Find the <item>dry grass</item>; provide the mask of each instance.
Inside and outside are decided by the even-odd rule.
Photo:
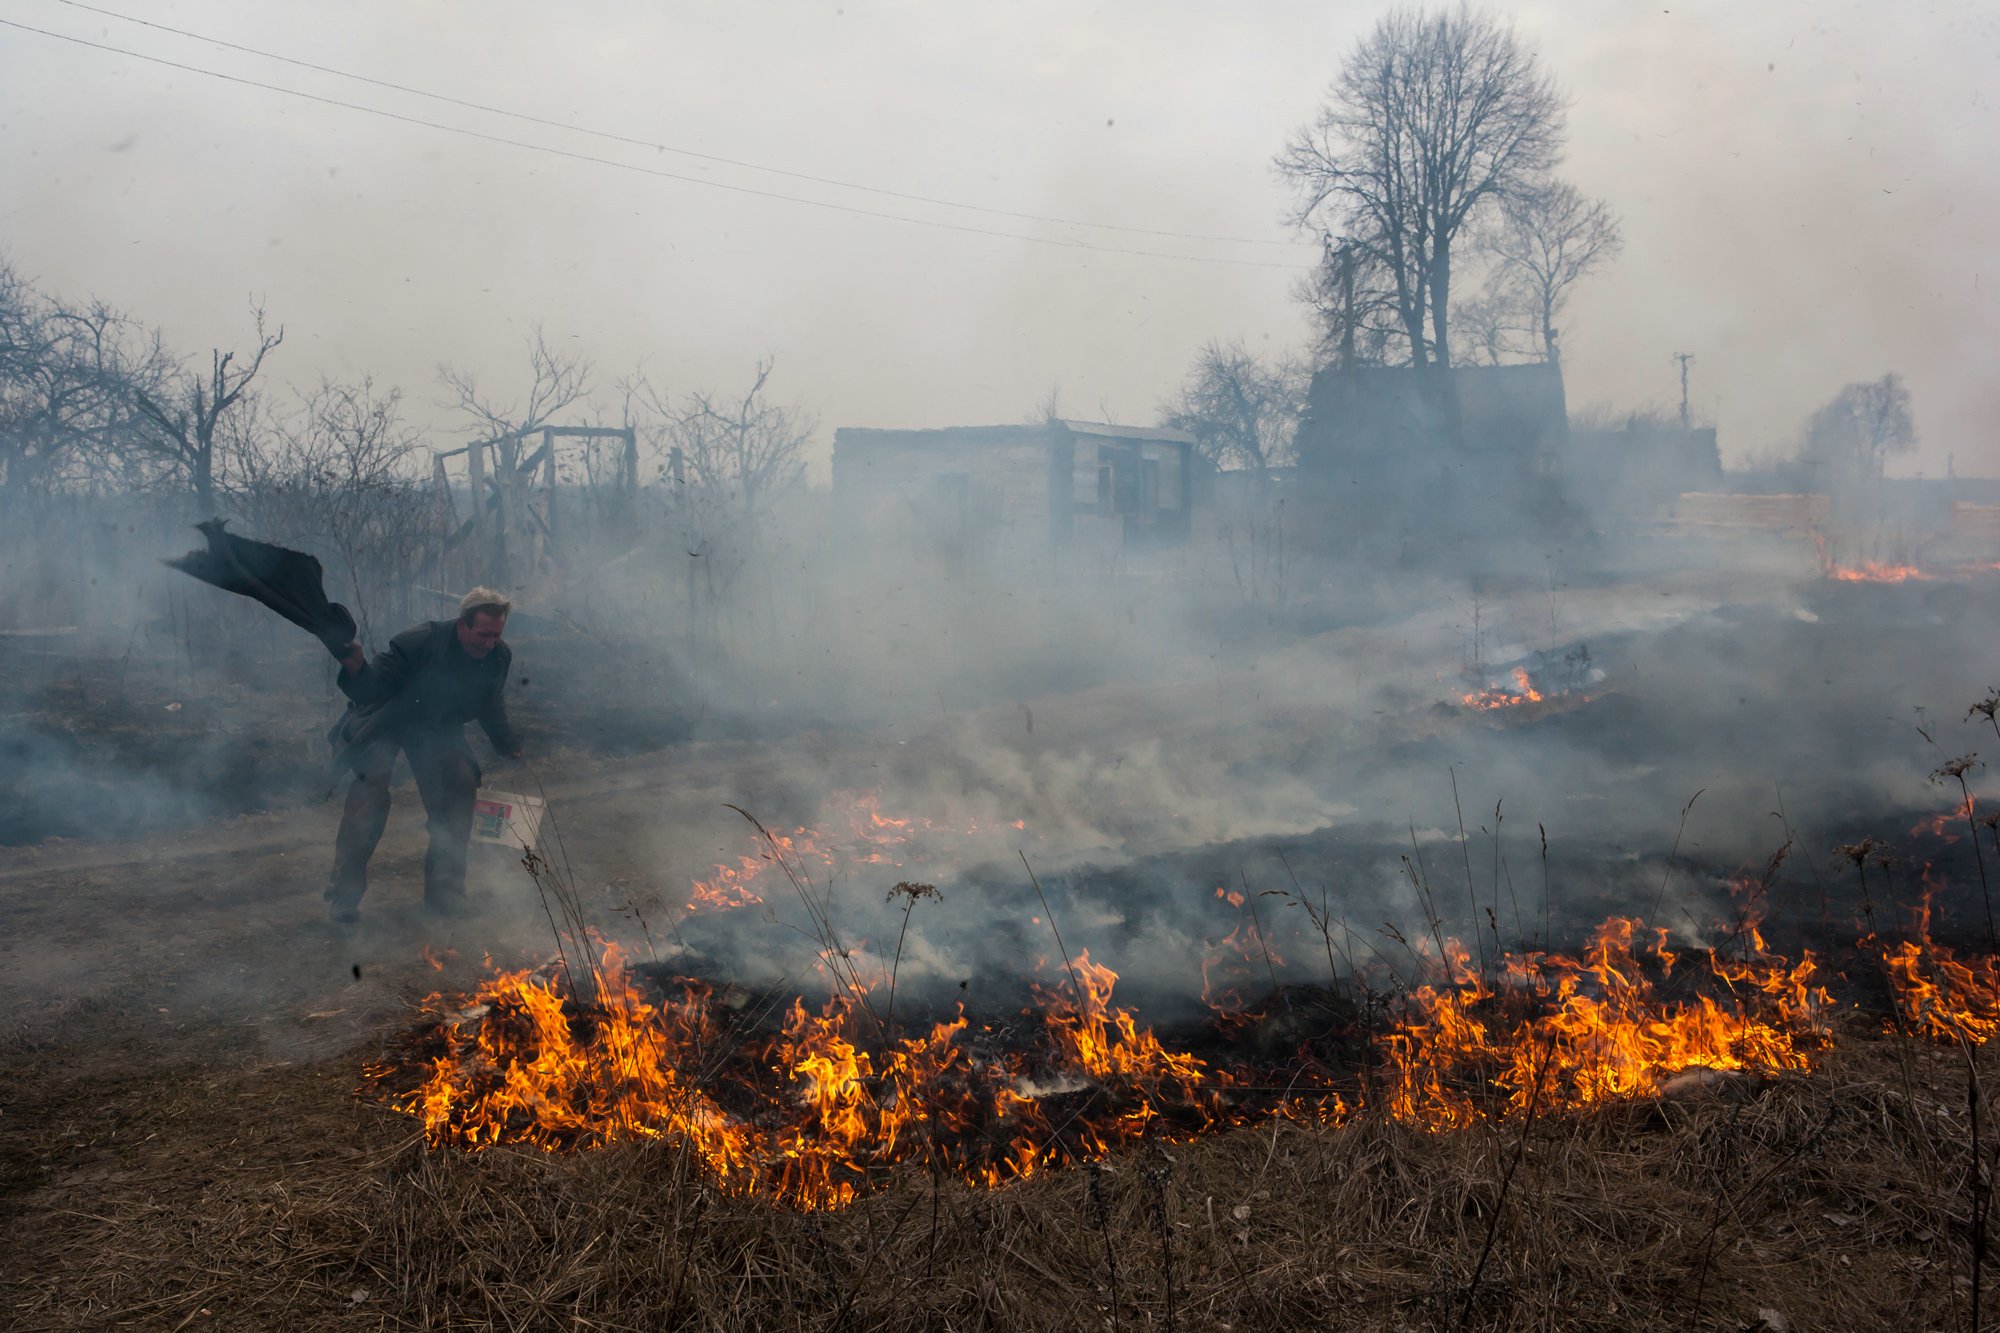
[[[1766,1309],[1798,1328],[1952,1327],[1967,1320],[1966,1064],[1958,1053],[1881,1036],[1857,1016],[1820,1072],[1756,1088],[1745,1082],[1693,1101],[1642,1103],[1537,1123],[1493,1226],[1502,1177],[1521,1144],[1519,1125],[1436,1136],[1363,1119],[1341,1131],[1278,1124],[1190,1144],[1141,1147],[1092,1171],[1063,1172],[990,1193],[910,1176],[839,1215],[792,1215],[718,1193],[667,1146],[638,1146],[558,1159],[531,1151],[433,1152],[408,1135],[408,1122],[349,1096],[353,1063],[247,1075],[153,1099],[160,1124],[97,1178],[52,1176],[11,1200],[13,1242],[0,1310],[13,1327],[799,1329],[1757,1328]],[[1467,1285],[1490,1228],[1493,1249],[1476,1292]]]

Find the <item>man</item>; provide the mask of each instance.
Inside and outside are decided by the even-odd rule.
[[[390,779],[398,749],[407,755],[428,818],[429,846],[424,865],[426,907],[438,915],[465,915],[466,859],[480,770],[464,738],[464,723],[477,719],[499,753],[519,758],[522,749],[507,717],[503,694],[512,654],[501,638],[511,606],[505,594],[481,586],[464,595],[457,619],[425,623],[402,632],[370,664],[358,642],[348,644],[337,682],[351,703],[328,737],[353,775],[337,836],[332,881],[325,894],[331,921],[357,923],[369,862],[385,827],[390,806]]]

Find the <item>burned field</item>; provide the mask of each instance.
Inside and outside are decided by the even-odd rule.
[[[1944,1325],[1967,1317],[1990,1180],[1985,1041],[2000,1019],[1983,877],[2000,869],[1979,767],[1950,769],[1979,744],[1996,587],[1969,580],[1931,586],[1816,582],[1739,601],[1640,586],[1568,613],[1583,629],[1470,671],[1387,670],[1366,699],[1295,684],[1439,654],[1418,628],[1365,626],[1246,657],[1236,675],[1034,698],[939,720],[931,730],[691,743],[645,757],[568,754],[541,769],[558,822],[537,866],[486,865],[487,917],[426,924],[402,890],[422,854],[413,818],[393,828],[361,934],[332,934],[316,913],[331,812],[318,805],[154,829],[147,843],[60,843],[9,852],[4,1206],[16,1235],[4,1305],[19,1326],[1235,1327]],[[1256,678],[1272,707],[1219,718],[1186,705]]]

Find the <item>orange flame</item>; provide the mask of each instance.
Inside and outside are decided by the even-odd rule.
[[[1961,960],[1951,948],[1933,942],[1930,931],[1933,886],[1926,866],[1926,888],[1911,937],[1892,947],[1875,941],[1882,954],[1899,1022],[1914,1034],[1945,1042],[1983,1044],[2000,1031],[2000,959],[1989,957]]]
[[[830,813],[830,827],[814,828],[799,826],[787,832],[770,831],[768,839],[756,834],[748,850],[739,854],[734,864],[717,864],[708,878],[693,880],[686,905],[687,911],[725,911],[763,904],[763,881],[775,872],[782,878],[782,864],[810,875],[821,875],[845,866],[901,866],[906,851],[918,836],[930,833],[975,836],[988,832],[974,820],[945,829],[930,819],[893,817],[880,811],[880,793],[845,790],[831,793],[822,807]],[[1025,821],[1017,819],[1008,826],[1017,831],[1026,829]]]
[[[1545,1109],[1574,1109],[1610,1099],[1656,1092],[1664,1079],[1685,1070],[1803,1069],[1809,1066],[1805,1048],[1822,1036],[1821,1012],[1830,1002],[1809,951],[1794,965],[1767,953],[1754,927],[1747,932],[1747,954],[1733,961],[1712,954],[1708,968],[1733,1003],[1698,993],[1687,999],[1669,999],[1660,989],[1677,960],[1658,929],[1649,943],[1637,943],[1645,928],[1634,919],[1612,918],[1599,928],[1581,959],[1535,955],[1502,959],[1499,986],[1490,986],[1468,968],[1462,949],[1454,949],[1450,984],[1420,987],[1411,997],[1410,1012],[1383,1041],[1388,1065],[1387,1110],[1398,1119],[1442,1129],[1472,1124],[1484,1111],[1466,1089],[1482,1083],[1501,1094],[1507,1111],[1522,1111],[1535,1100]]]
[[[1968,793],[1950,811],[1919,819],[1909,831],[1911,837],[1926,836],[1942,838],[1947,844],[1957,843],[1961,826],[1970,822],[1975,814],[1975,799]]]
[[[1240,916],[1235,926],[1201,958],[1202,1002],[1215,1011],[1218,1022],[1231,1026],[1242,1019],[1248,1003],[1243,987],[1254,985],[1258,974],[1268,975],[1287,964],[1283,955],[1265,935],[1254,912],[1246,910],[1249,901],[1244,893],[1219,886],[1214,891],[1215,899],[1237,910]]]
[[[1176,1139],[1277,1116],[1338,1125],[1354,1113],[1353,1087],[1300,1086],[1295,1072],[1281,1097],[1258,1091],[1281,1080],[1253,1067],[1226,1067],[1166,1044],[1112,998],[1117,973],[1080,951],[1056,983],[1036,988],[1035,1040],[1024,1042],[958,1015],[911,1036],[887,1030],[865,987],[851,988],[814,1010],[794,999],[775,1034],[731,1015],[712,986],[683,979],[654,983],[609,946],[576,987],[558,967],[498,973],[467,997],[431,996],[409,1059],[369,1068],[394,1105],[418,1117],[430,1141],[476,1149],[509,1142],[567,1151],[648,1138],[677,1143],[701,1162],[718,1187],[803,1209],[841,1208],[900,1169],[941,1169],[973,1185],[995,1186],[1050,1167],[1092,1159],[1146,1134]],[[1579,956],[1508,954],[1484,977],[1452,941],[1433,981],[1406,995],[1380,1045],[1379,1111],[1399,1120],[1438,1129],[1522,1113],[1532,1103],[1559,1110],[1652,1092],[1680,1070],[1805,1069],[1828,1001],[1810,953],[1793,965],[1770,953],[1753,927],[1730,956],[1711,955],[1685,998],[1665,991],[1679,961],[1662,931],[1613,917]]]
[[[1544,701],[1544,695],[1535,688],[1526,669],[1516,666],[1511,673],[1516,688],[1512,691],[1497,687],[1461,694],[1460,705],[1483,710],[1490,710]]]
[[[1858,566],[1829,565],[1826,572],[1828,577],[1836,581],[1849,582],[1894,583],[1932,580],[1935,576],[1913,565],[1871,561],[1866,561]]]

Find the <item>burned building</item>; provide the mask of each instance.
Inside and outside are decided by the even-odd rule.
[[[1175,430],[1053,419],[1043,424],[903,430],[844,427],[835,431],[832,465],[834,500],[874,542],[905,541],[974,567],[1045,562],[1062,553],[1112,552],[1181,542],[1190,531],[1195,486],[1192,436]]]
[[[1687,493],[1721,490],[1724,480],[1715,427],[1698,427],[1638,412],[1614,423],[1594,425],[1571,424],[1561,458],[1561,470],[1567,494],[1585,507],[1599,529],[1611,530],[1673,514],[1678,498]]]
[[[1566,500],[1560,474],[1568,433],[1563,381],[1555,363],[1418,370],[1406,367],[1327,367],[1314,375],[1296,441],[1301,490],[1320,517],[1320,545],[1328,551],[1384,558],[1401,565],[1489,563],[1504,549],[1539,547],[1581,534],[1580,514]]]

